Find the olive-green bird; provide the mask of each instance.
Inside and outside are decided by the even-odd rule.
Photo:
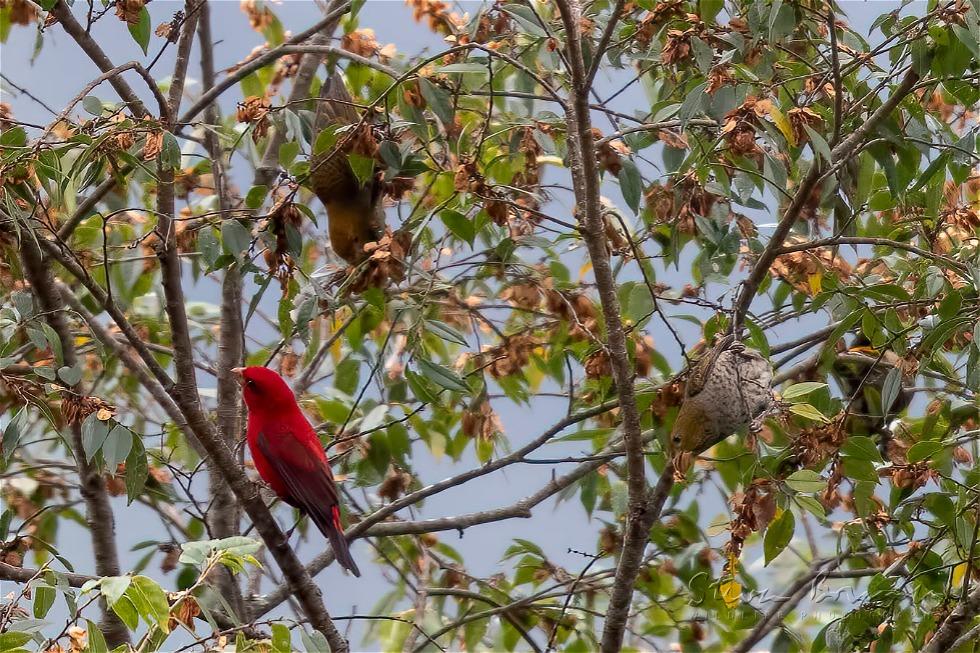
[[[727,335],[692,365],[687,379],[684,398],[673,427],[670,444],[672,454],[689,453],[698,454],[731,435],[768,410],[773,402],[771,387],[773,375],[771,365],[760,353],[736,341],[732,335]]]
[[[328,219],[328,229],[332,249],[349,264],[356,265],[368,257],[363,245],[379,240],[384,231],[385,219],[380,181],[374,176],[365,183],[359,182],[349,164],[346,153],[336,148],[312,156],[310,163],[309,184],[326,208]],[[352,103],[352,99],[341,77],[335,73],[326,81],[321,89],[313,131],[317,136],[327,127],[333,125],[344,127],[358,124],[360,119]],[[344,131],[338,138],[344,139],[348,134]]]

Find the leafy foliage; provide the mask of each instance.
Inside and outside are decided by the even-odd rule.
[[[341,47],[326,55],[326,70],[343,75],[363,118],[361,125],[314,133],[315,100],[289,99],[307,54],[274,50],[289,38],[271,4],[244,1],[242,9],[272,55],[262,65],[238,64],[217,96],[239,103],[237,113],[221,117],[191,97],[164,116],[151,100],[142,113],[117,86],[93,85],[48,128],[1,113],[0,395],[4,510],[0,519],[1,571],[24,586],[0,612],[0,649],[110,650],[93,619],[101,600],[145,651],[181,640],[245,650],[327,650],[327,637],[300,613],[283,618],[288,593],[259,553],[280,545],[246,536],[231,497],[235,535],[218,538],[201,477],[221,474],[201,452],[199,437],[214,421],[228,446],[240,436],[221,421],[240,410],[226,370],[240,363],[275,366],[293,384],[346,486],[351,532],[373,543],[356,551],[389,572],[363,633],[366,645],[386,650],[597,649],[631,506],[613,348],[608,346],[610,310],[625,330],[649,477],[667,467],[666,445],[682,395],[685,356],[736,324],[777,370],[779,407],[761,429],[718,443],[673,489],[664,515],[652,526],[630,613],[629,645],[705,650],[842,651],[952,645],[977,619],[978,592],[977,389],[980,385],[978,278],[980,7],[971,0],[882,13],[862,35],[835,4],[776,0],[591,2],[577,27],[594,92],[589,124],[601,181],[603,230],[587,230],[585,192],[572,182],[573,93],[562,1],[476,4],[464,17],[439,2],[408,0],[419,26],[445,38],[445,48],[425,55],[397,52],[360,25],[358,1],[343,18]],[[359,181],[378,177],[390,228],[354,268],[331,253],[322,207],[308,188],[311,155],[345,156]],[[159,520],[174,541],[140,543],[114,574],[74,568],[65,523],[87,525],[96,549],[115,549],[108,524],[86,522],[105,495],[128,497],[109,506],[118,527],[138,509]],[[150,33],[157,4],[119,0],[113,14],[91,14],[105,34],[130,35],[150,61],[160,47],[176,48],[189,14],[174,15]],[[492,577],[472,573],[467,548],[440,534],[526,517]],[[467,483],[506,468],[529,489],[516,504],[492,495],[492,508],[446,516],[424,505],[431,496],[467,497]],[[574,554],[550,546],[534,521],[550,498],[579,505],[593,545]],[[10,1],[0,6],[0,36],[59,12],[53,4]],[[617,288],[604,295],[583,245],[599,242],[611,258]],[[438,482],[431,463],[450,460],[462,471]],[[244,359],[231,365],[223,352],[244,341]],[[250,605],[247,628],[234,607],[236,593]],[[49,616],[63,598],[70,628]],[[317,69],[308,97],[316,97],[325,75]],[[34,619],[13,619],[19,604],[29,605]],[[315,575],[331,560],[321,555],[308,564]],[[740,291],[755,299],[739,314]],[[181,364],[198,376],[181,384]],[[197,398],[208,415],[195,424]]]

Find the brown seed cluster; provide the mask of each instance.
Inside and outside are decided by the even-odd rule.
[[[838,452],[846,438],[846,433],[841,427],[840,419],[836,419],[827,424],[803,429],[794,437],[791,447],[798,465],[803,468],[816,467]]]
[[[143,160],[148,161],[155,159],[159,155],[162,150],[164,132],[159,129],[155,129],[146,135],[142,151],[142,156]]]
[[[379,497],[389,502],[393,502],[408,492],[414,479],[411,473],[393,464],[390,465],[387,473],[384,479],[379,486],[378,491]]]
[[[406,4],[413,9],[413,17],[416,22],[426,22],[432,31],[446,35],[453,35],[463,23],[463,18],[457,14],[448,10],[447,4],[441,0],[406,0]]]
[[[116,414],[116,408],[98,397],[84,396],[69,392],[65,392],[61,404],[61,412],[67,424],[75,424],[83,422],[88,416],[94,413],[100,421],[107,421]]]
[[[10,104],[4,102],[0,102],[0,131],[7,129],[13,125],[14,118]]]
[[[710,96],[726,85],[734,86],[737,82],[731,65],[726,63],[712,67],[708,75],[708,85],[705,90]]]
[[[535,337],[526,333],[521,333],[504,338],[502,342],[495,346],[485,348],[476,358],[477,366],[482,367],[486,366],[490,374],[495,378],[501,378],[520,372],[529,361],[531,352],[541,344]]]
[[[10,9],[9,18],[11,24],[25,26],[37,21],[38,17],[38,13],[35,5],[27,0],[0,0],[0,9]]]
[[[511,32],[511,23],[510,18],[505,12],[501,11],[495,6],[488,11],[481,14],[478,20],[475,34],[473,38],[473,42],[484,44],[488,44],[492,43],[496,44],[497,40]],[[469,42],[464,37],[464,35],[460,35],[459,43]]]
[[[485,441],[493,441],[504,431],[499,418],[487,399],[483,398],[467,409],[463,414],[461,420],[461,430],[468,437],[474,439],[478,438]]]
[[[771,479],[754,479],[743,492],[737,492],[731,497],[730,504],[734,515],[729,524],[730,538],[723,549],[726,559],[726,575],[734,573],[733,562],[739,558],[745,541],[752,533],[761,531],[772,521],[776,514],[776,504]]]
[[[936,471],[930,468],[928,462],[921,462],[913,464],[894,465],[884,468],[880,471],[880,476],[890,478],[893,485],[898,488],[915,490],[924,486],[931,480],[938,479],[939,477]]]
[[[658,3],[637,22],[636,42],[644,48],[648,47],[653,38],[663,25],[675,18],[681,17],[686,13],[683,0],[666,0]]]
[[[751,95],[739,106],[729,112],[725,117],[725,122],[721,131],[729,150],[733,155],[757,158],[761,155],[761,151],[756,141],[756,133],[761,124],[761,119],[765,116],[770,114],[773,106],[771,100],[757,98]]]
[[[174,630],[179,624],[188,628],[192,633],[195,632],[194,625],[194,619],[201,614],[201,609],[196,599],[193,595],[181,593],[172,593],[167,595],[172,607],[168,624],[169,630]]]
[[[272,275],[279,280],[282,292],[285,296],[295,266],[295,262],[290,254],[287,233],[287,226],[300,230],[302,223],[302,214],[293,202],[289,201],[291,193],[280,196],[271,210],[266,226],[276,240],[273,248],[264,250],[263,255],[269,270]]]
[[[271,25],[276,18],[265,3],[254,0],[240,0],[240,10],[245,13],[253,30],[261,33]]]
[[[830,248],[816,248],[796,252],[792,252],[778,256],[770,267],[770,274],[774,277],[782,280],[794,287],[798,291],[811,297],[822,291],[822,277],[826,274],[831,274],[842,280],[847,280],[851,277],[852,269],[849,263]],[[789,239],[787,243],[791,243],[796,239]]]
[[[271,123],[268,117],[270,106],[265,98],[254,96],[249,96],[242,102],[238,103],[236,121],[252,125],[252,139],[256,142],[266,135]]]
[[[115,15],[122,21],[130,25],[135,25],[139,23],[142,10],[146,3],[146,0],[116,0],[115,5]]]
[[[345,34],[341,40],[341,48],[354,54],[367,58],[377,57],[381,63],[388,63],[396,51],[394,44],[389,44],[385,46],[379,46],[373,28],[359,28]]]
[[[618,176],[622,168],[622,157],[628,156],[631,152],[628,146],[622,141],[617,139],[602,143],[599,142],[604,138],[600,129],[592,127],[593,140],[598,144],[596,148],[596,155],[597,161],[601,170],[610,172],[612,174]]]
[[[352,292],[360,292],[371,287],[384,287],[391,283],[397,283],[404,279],[407,254],[411,248],[411,233],[402,229],[393,233],[390,227],[386,227],[385,234],[376,242],[369,242],[364,245],[364,251],[370,255],[365,263],[366,267],[359,275],[351,286]]]
[[[681,234],[694,235],[697,231],[695,215],[708,216],[720,197],[707,191],[696,179],[690,176],[686,176],[677,181],[671,180],[665,185],[658,182],[650,185],[645,192],[645,201],[656,223],[674,226]]]

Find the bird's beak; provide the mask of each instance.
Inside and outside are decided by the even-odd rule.
[[[242,367],[237,367],[230,370],[238,379],[240,383],[244,383],[245,378],[244,376],[244,372],[246,368]]]

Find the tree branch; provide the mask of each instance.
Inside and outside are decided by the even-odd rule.
[[[651,512],[648,497],[639,415],[637,410],[633,384],[634,373],[629,359],[615,281],[610,264],[601,209],[599,180],[589,108],[590,76],[585,69],[579,26],[581,10],[577,0],[558,0],[557,5],[565,31],[566,52],[570,67],[572,95],[567,114],[570,165],[582,232],[592,264],[607,333],[607,350],[619,400],[626,453],[628,512],[625,536],[602,638],[602,653],[613,653],[620,649],[628,610],[647,539]]]
[[[242,316],[242,280],[239,264],[233,263],[225,269],[222,281],[217,369],[217,434],[227,447],[234,449],[242,431],[241,420],[242,410],[239,385],[232,369],[242,365],[244,358],[244,330]],[[210,470],[208,478],[211,501],[206,516],[211,537],[226,538],[240,533],[240,508],[223,475]],[[224,165],[226,160],[225,153],[215,130],[206,129],[204,140],[211,164],[219,212],[223,216],[228,215],[231,208]],[[211,29],[210,0],[205,0],[201,6],[199,23],[200,61],[204,89],[215,85],[215,75]],[[216,584],[235,612],[244,620],[248,621],[247,607],[236,579],[227,569],[222,569]],[[220,125],[220,117],[217,104],[213,103],[205,109],[205,119],[209,125]]]
[[[769,271],[770,266],[783,248],[783,243],[793,227],[816,185],[821,173],[821,166],[814,161],[808,174],[799,185],[792,201],[785,211],[765,248],[760,255],[742,286],[737,299],[732,322],[733,332],[738,332],[759,286]],[[920,76],[910,69],[899,85],[885,102],[864,122],[859,125],[852,133],[833,149],[829,165],[848,156],[856,150],[871,131],[890,115],[913,89]]]
[[[101,47],[75,18],[71,10],[64,0],[58,0],[51,11],[65,30],[75,41],[103,73],[110,73],[115,67]],[[125,80],[118,75],[113,75],[107,79],[120,97],[128,104],[133,115],[141,118],[148,114],[144,104]]]
[[[99,576],[116,576],[120,574],[119,558],[115,537],[113,513],[100,468],[91,464],[83,445],[80,422],[69,424],[72,453],[78,470],[80,491],[86,507],[86,520],[91,536],[96,571]],[[62,365],[73,368],[78,365],[73,338],[64,317],[64,305],[53,281],[49,267],[44,260],[33,231],[22,232],[20,243],[21,257],[27,279],[47,322],[59,337],[62,353]],[[100,603],[102,618],[100,627],[111,647],[127,644],[131,641],[127,627],[102,599]],[[81,393],[81,387],[77,383],[67,390],[72,393]]]
[[[214,86],[208,89],[180,118],[178,122],[184,124],[193,121],[196,116],[217,99],[220,95],[253,72],[267,65],[288,52],[280,49],[285,46],[300,44],[323,30],[325,26],[336,23],[350,8],[350,1],[344,1],[312,27],[298,34],[287,41],[283,45],[268,51],[247,62]]]

